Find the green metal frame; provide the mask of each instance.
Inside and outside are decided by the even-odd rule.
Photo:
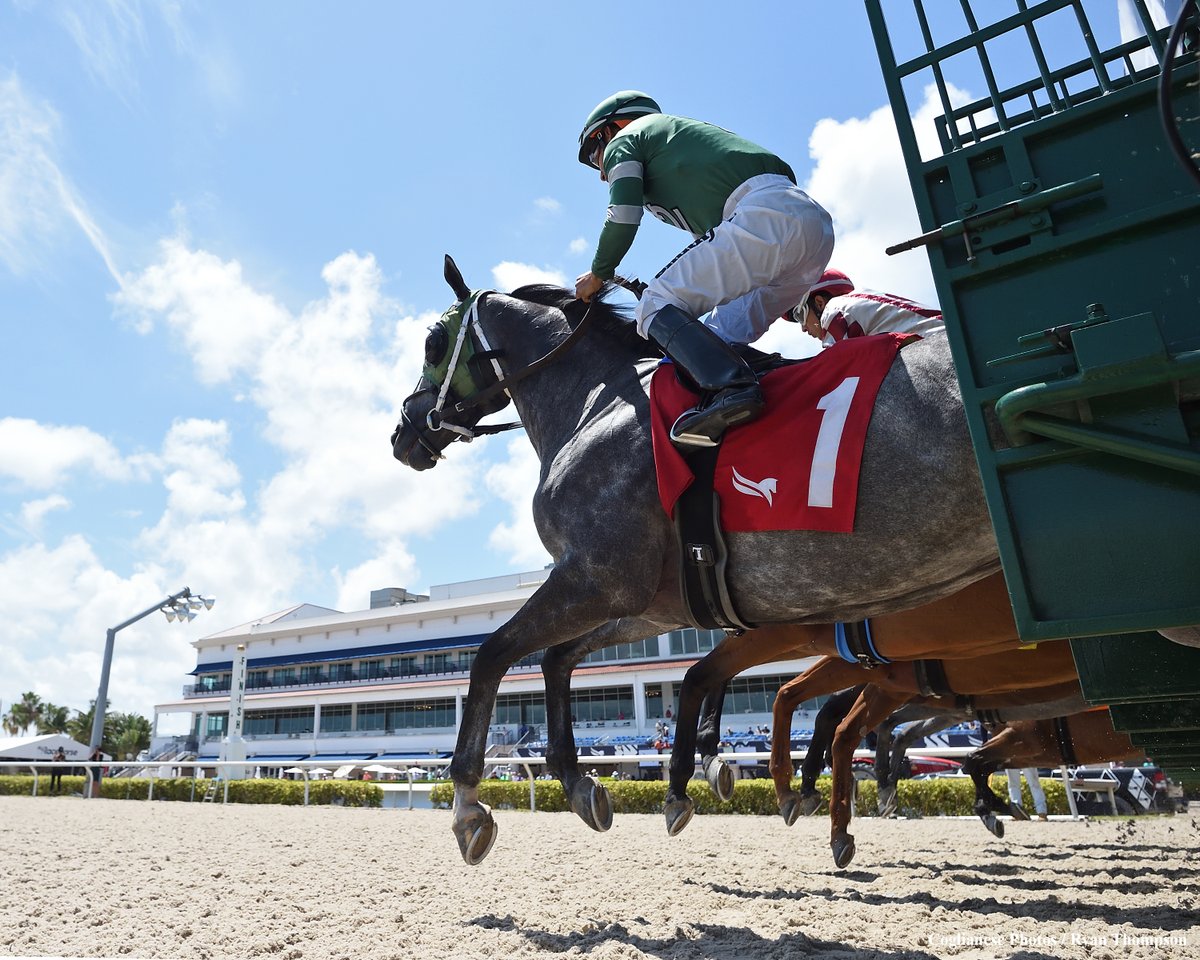
[[[1028,640],[1092,637],[1074,644],[1085,692],[1095,702],[1123,702],[1133,677],[1149,678],[1138,703],[1159,700],[1179,682],[1177,723],[1191,723],[1200,689],[1200,653],[1163,641],[1153,656],[1173,665],[1170,675],[1130,656],[1146,644],[1113,635],[1200,623],[1200,194],[1167,147],[1157,117],[1157,83],[1168,31],[1154,29],[1143,0],[1135,0],[1147,36],[1101,50],[1088,15],[1116,17],[1111,0],[1011,0],[1014,12],[981,26],[971,3],[997,17],[997,0],[961,0],[964,35],[935,42],[924,0],[865,0],[923,232],[887,252],[925,248],[930,260],[1019,632]],[[1199,65],[1190,54],[1174,60],[1173,110],[1194,130],[1200,129]],[[906,91],[933,88],[943,110],[934,123],[940,153],[923,157]],[[898,63],[887,24],[906,2],[925,49]],[[1043,40],[1066,24],[1075,25],[1081,58],[1055,66]],[[983,97],[964,104],[955,101],[966,69]],[[1157,63],[1150,69],[1135,69],[1133,57],[1148,52]],[[939,4],[939,37],[953,14]],[[998,80],[1027,68],[1016,83]],[[1014,46],[1028,57],[1014,67]]]
[[[896,64],[879,0],[866,0],[924,233],[892,250],[926,246],[947,324],[979,464],[1021,635],[1036,640],[1200,623],[1200,440],[1200,229],[1200,196],[1164,146],[1157,124],[1155,70],[1114,76],[1139,49],[1164,53],[1161,32],[1103,52],[1097,48],[1081,0],[1016,1],[1018,12],[941,46],[934,46],[921,0],[912,0],[926,38],[926,53]],[[906,79],[931,77],[947,112],[937,121],[941,155],[922,159],[905,92]],[[1052,71],[1037,37],[1040,19],[1065,11],[1076,14],[1089,57]],[[989,44],[1014,34],[1029,36],[1033,78],[1001,90],[991,68]],[[960,107],[952,106],[948,63],[977,52],[989,96]],[[1198,77],[1194,58],[1175,67],[1180,89]],[[1180,91],[1177,110],[1186,117],[1200,114],[1196,99]],[[970,0],[960,0],[971,25]]]

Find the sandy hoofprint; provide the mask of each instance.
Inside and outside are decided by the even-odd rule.
[[[1115,821],[1010,824],[1005,841],[993,839],[976,820],[855,821],[858,854],[849,869],[836,871],[829,856],[827,820],[815,817],[789,828],[779,818],[698,816],[681,836],[669,839],[659,816],[623,815],[606,835],[594,833],[572,815],[496,811],[500,837],[485,863],[468,868],[459,857],[447,812],[0,797],[0,956],[219,958],[514,958],[552,957],[742,960],[797,958],[1155,958],[1200,957],[1200,818],[1195,815]]]

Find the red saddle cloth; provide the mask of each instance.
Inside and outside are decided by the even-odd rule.
[[[806,362],[771,371],[760,379],[767,407],[758,421],[726,432],[715,471],[714,488],[719,497],[722,528],[727,531],[812,530],[847,533],[853,532],[862,450],[876,394],[901,345],[920,338],[910,334],[883,334],[840,341]],[[665,364],[656,371],[651,382],[652,437],[660,498],[667,516],[673,516],[676,501],[694,478],[685,460],[669,439],[670,428],[680,413],[696,404],[697,396],[680,383],[671,364]]]

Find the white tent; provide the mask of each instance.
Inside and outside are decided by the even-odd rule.
[[[90,754],[90,748],[63,734],[48,734],[30,737],[0,738],[0,760],[7,761],[25,760],[49,762],[61,746],[68,760],[86,762]],[[106,755],[105,761],[112,759]]]

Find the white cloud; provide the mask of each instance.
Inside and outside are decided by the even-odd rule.
[[[562,211],[562,205],[558,200],[551,197],[541,197],[534,200],[534,207],[540,212],[550,214],[556,214]]]
[[[532,512],[532,497],[539,481],[540,464],[532,447],[525,437],[510,439],[507,446],[508,459],[493,466],[486,475],[486,484],[489,491],[509,505],[510,517],[508,521],[498,524],[489,535],[489,545],[513,564],[530,568],[543,566],[551,559],[541,542],[534,524]]]
[[[128,278],[125,288],[114,296],[115,305],[135,318],[139,332],[148,332],[160,316],[181,336],[203,383],[214,384],[229,380],[239,373],[252,370],[263,355],[278,344],[288,322],[287,312],[269,296],[254,291],[244,281],[240,264],[235,261],[225,262],[207,252],[190,249],[183,238],[177,237],[162,241],[160,260],[136,276]]]
[[[58,18],[77,46],[85,69],[97,81],[123,95],[135,88],[134,55],[145,50],[146,36],[139,3],[123,0],[107,0],[107,2],[61,4],[56,7]]]
[[[18,76],[13,73],[0,80],[0,258],[10,271],[19,274],[42,268],[42,256],[67,224],[74,223],[104,262],[106,268],[119,286],[121,279],[104,235],[56,161],[60,119],[49,104],[37,100],[26,92]]]
[[[590,245],[584,237],[577,237],[570,242],[568,246],[569,252],[574,255],[582,254],[589,251]]]
[[[59,494],[53,494],[47,497],[22,504],[20,518],[22,527],[29,533],[36,535],[40,532],[44,518],[52,511],[70,509],[71,503],[66,497]]]
[[[883,106],[863,118],[819,120],[810,139],[810,153],[816,164],[804,189],[830,212],[835,224],[836,243],[831,265],[848,273],[859,286],[892,292],[930,303],[936,298],[927,257],[922,249],[888,257],[884,248],[922,233],[912,195],[891,110]],[[943,112],[932,86],[915,117],[916,128],[924,137],[933,134],[933,117]],[[956,102],[967,95],[952,90]]]
[[[493,279],[500,291],[511,291],[528,284],[545,283],[563,287],[567,285],[566,276],[559,271],[552,268],[541,268],[513,261],[503,261],[492,268]]]
[[[0,422],[0,478],[8,477],[29,488],[47,489],[62,483],[69,473],[85,470],[104,478],[116,481],[129,480],[140,474],[145,462],[137,458],[124,459],[113,444],[103,437],[84,427],[43,425],[31,419],[3,418]]]

